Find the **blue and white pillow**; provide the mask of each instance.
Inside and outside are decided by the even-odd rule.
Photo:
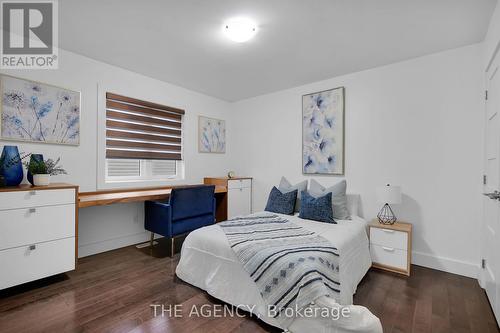
[[[289,192],[283,193],[277,188],[273,187],[269,195],[265,210],[265,211],[283,214],[291,215],[293,214],[297,196],[297,189]]]
[[[300,218],[336,224],[336,221],[334,220],[332,204],[332,193],[330,192],[323,196],[316,198],[310,195],[306,190],[301,193],[301,203],[299,215]]]

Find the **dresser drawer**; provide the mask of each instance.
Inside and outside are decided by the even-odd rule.
[[[408,234],[405,232],[393,230],[372,227],[370,230],[370,243],[382,246],[404,250],[408,250]]]
[[[54,190],[44,190],[22,191],[0,192],[0,210],[6,210],[24,208],[68,204],[75,204],[75,189],[58,189]]]
[[[75,204],[59,206],[49,206],[0,211],[0,250],[47,241],[70,237],[75,237]]]
[[[408,258],[407,255],[407,251],[391,247],[376,245],[371,243],[370,247],[370,251],[373,263],[376,264],[380,264],[402,270],[407,270],[408,267],[407,262]]]
[[[33,250],[26,246],[0,251],[0,265],[2,273],[0,275],[0,289],[2,289],[68,271],[75,269],[75,237],[55,241],[35,244]]]
[[[251,187],[251,179],[237,179],[235,180],[228,180],[228,189],[232,189],[249,188]]]

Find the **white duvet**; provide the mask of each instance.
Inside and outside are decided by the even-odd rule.
[[[314,317],[302,316],[290,320],[286,327],[281,327],[275,319],[269,316],[268,309],[261,296],[256,284],[252,280],[230,247],[225,234],[219,226],[213,225],[191,232],[184,241],[181,253],[181,258],[176,270],[177,276],[186,282],[202,289],[214,297],[232,305],[242,307],[268,324],[282,328],[294,333],[305,332],[371,332],[375,333],[382,332],[380,321],[364,307],[349,305],[349,315],[336,320],[322,315]],[[302,219],[298,217],[285,215],[290,221],[317,233],[332,242],[340,251],[340,278],[341,288],[340,299],[335,300],[324,296],[317,299],[311,307],[319,309],[314,313],[322,313],[320,309],[328,308],[332,309],[339,308],[339,304],[347,305],[352,304],[352,298],[357,286],[371,265],[368,240],[366,232],[366,221],[356,216],[351,220],[342,220],[335,224],[329,224]]]

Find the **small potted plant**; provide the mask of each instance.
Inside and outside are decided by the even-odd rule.
[[[60,159],[59,157],[55,162],[53,159],[41,160],[42,161],[33,160],[29,162],[25,162],[26,167],[33,175],[33,184],[36,186],[48,186],[50,183],[50,176],[53,176],[68,173],[59,165]]]

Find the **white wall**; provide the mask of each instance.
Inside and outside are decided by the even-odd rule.
[[[126,70],[71,53],[60,49],[58,70],[10,70],[1,72],[19,77],[31,79],[81,92],[81,143],[79,147],[55,145],[0,141],[0,146],[14,144],[19,146],[20,151],[42,153],[47,157],[62,157],[62,163],[70,175],[57,177],[53,180],[78,184],[81,191],[95,191],[98,187],[97,177],[98,173],[98,154],[104,155],[104,146],[98,146],[98,112],[104,112],[103,108],[98,106],[98,84],[100,91],[109,91],[171,106],[186,109],[184,132],[185,183],[201,183],[204,176],[218,176],[226,173],[232,146],[230,141],[231,123],[227,122],[229,143],[226,154],[198,154],[197,141],[197,118],[199,114],[227,120],[229,103],[194,92]],[[79,230],[79,242],[80,256],[83,256],[147,240],[148,236],[143,227],[143,204],[123,204],[103,207],[85,208],[80,211]]]
[[[2,71],[8,74],[40,81],[82,92],[81,143],[79,147],[17,143],[21,151],[42,153],[50,157],[60,156],[69,174],[55,180],[79,184],[83,192],[98,189],[98,156],[105,149],[97,144],[97,113],[103,111],[98,99],[99,91],[107,90],[186,109],[185,136],[186,183],[198,183],[205,176],[223,175],[229,169],[254,177],[254,211],[263,209],[269,190],[283,174],[294,182],[309,177],[301,174],[301,95],[339,86],[346,86],[346,177],[350,193],[361,193],[364,217],[374,217],[380,207],[375,198],[375,187],[388,182],[402,185],[405,195],[403,205],[394,208],[400,217],[414,224],[414,263],[471,276],[475,275],[479,257],[477,225],[481,216],[482,134],[482,65],[483,50],[478,44],[311,84],[231,104],[78,55],[60,50],[60,70],[16,71]],[[143,230],[143,204],[122,204],[103,207],[85,208],[80,211],[80,255],[84,256],[147,240],[148,236]],[[228,144],[226,155],[197,153],[197,119],[198,113],[227,120]],[[339,181],[339,177],[318,176],[319,181],[327,185]]]
[[[483,43],[483,66],[485,70],[489,63],[492,58],[493,54],[497,48],[500,41],[500,7],[497,2],[497,5],[494,11],[490,20],[488,31]]]
[[[471,45],[466,47],[331,79],[234,103],[233,126],[232,131],[237,134],[232,139],[234,165],[239,174],[254,176],[254,210],[263,210],[270,188],[279,182],[282,175],[294,182],[307,178],[315,178],[326,186],[338,182],[341,177],[325,176],[304,176],[301,170],[301,95],[341,86],[346,88],[346,108],[345,177],[348,183],[348,192],[361,194],[364,217],[372,219],[382,206],[376,202],[375,188],[386,183],[401,185],[404,193],[403,204],[395,208],[398,217],[414,224],[413,248],[413,263],[471,276],[476,276],[479,259],[479,238],[478,227],[481,222],[482,133],[483,115],[481,60],[481,45]]]

